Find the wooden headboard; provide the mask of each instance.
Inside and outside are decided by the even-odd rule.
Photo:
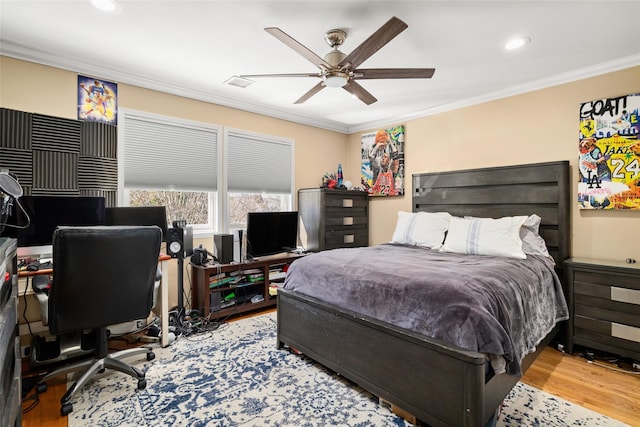
[[[558,267],[562,268],[562,262],[571,256],[570,197],[570,168],[568,160],[553,162],[500,167],[483,168],[446,172],[413,174],[413,211],[439,212],[445,211],[455,216],[499,217],[508,216],[537,214],[542,218],[540,230],[540,235],[545,239],[549,252],[554,258]]]

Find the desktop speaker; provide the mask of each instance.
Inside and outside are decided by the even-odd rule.
[[[233,246],[234,238],[232,234],[214,234],[214,243],[216,251],[216,256],[218,260],[221,264],[228,264],[234,262],[234,248]]]
[[[189,226],[184,228],[176,227],[168,228],[167,233],[166,246],[167,254],[173,258],[183,258],[190,255],[193,251],[193,234],[192,227]]]

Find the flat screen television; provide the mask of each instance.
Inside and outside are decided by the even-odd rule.
[[[24,209],[24,213],[14,202],[10,223],[20,226],[29,222],[29,226],[23,229],[13,229],[17,240],[17,257],[46,257],[52,255],[53,232],[57,226],[92,226],[105,224],[105,197],[47,196],[23,196],[17,200]],[[25,216],[25,212],[29,216],[29,221]]]
[[[110,207],[106,208],[106,217],[105,224],[110,226],[117,225],[142,226],[157,225],[162,231],[162,240],[166,242],[167,226],[166,206],[148,206],[146,207]]]
[[[252,258],[295,250],[297,248],[298,228],[298,211],[285,211],[283,212],[250,212],[247,214],[246,247],[247,256]]]

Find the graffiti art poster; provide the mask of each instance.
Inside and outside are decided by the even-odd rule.
[[[105,123],[111,125],[117,125],[117,84],[79,75],[78,78],[77,107],[79,120]]]
[[[591,101],[580,104],[579,163],[578,204],[581,209],[640,209],[640,142],[638,138],[640,133],[640,93]]]
[[[403,124],[389,128],[378,130],[361,135],[361,186],[367,191],[370,196],[404,196],[404,179],[405,169],[404,158],[405,128]]]

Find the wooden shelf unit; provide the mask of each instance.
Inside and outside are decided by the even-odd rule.
[[[270,279],[270,272],[280,271],[305,254],[288,253],[262,257],[242,263],[222,264],[216,264],[201,266],[191,264],[192,272],[192,308],[201,311],[202,315],[211,319],[219,318],[268,307],[275,306],[277,301],[276,296],[269,293],[270,284],[278,285],[285,281],[282,274]],[[256,295],[260,295],[265,299],[260,302],[251,302],[251,298]],[[211,286],[217,280],[222,283]],[[261,279],[255,275],[263,275]]]

